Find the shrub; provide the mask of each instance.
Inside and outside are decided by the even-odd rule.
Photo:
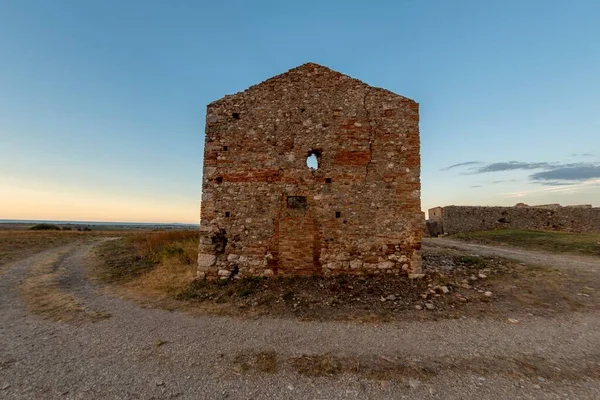
[[[37,224],[31,227],[30,230],[60,230],[62,229],[58,226],[53,224],[44,223],[40,223],[42,224]]]

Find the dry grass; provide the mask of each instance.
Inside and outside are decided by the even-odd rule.
[[[105,237],[131,235],[131,232],[121,231],[94,231],[90,232],[68,231],[39,231],[8,229],[0,230],[0,273],[4,264],[59,246],[66,245],[70,243],[88,241],[98,237]]]
[[[51,259],[47,260],[42,264],[34,266],[30,271],[20,287],[22,297],[28,311],[48,320],[57,321],[75,324],[98,321],[111,316],[105,312],[90,310],[84,307],[68,290],[61,286],[60,279],[65,272],[62,268],[58,267],[59,260],[61,255],[57,254]]]
[[[277,369],[286,369],[311,378],[322,377],[332,377],[344,374],[362,376],[372,380],[405,382],[412,378],[426,381],[440,374],[450,371],[462,373],[468,372],[481,376],[503,376],[511,378],[529,379],[537,381],[539,377],[556,381],[577,381],[600,378],[600,357],[596,354],[585,355],[582,359],[564,360],[559,364],[551,362],[543,358],[522,354],[506,356],[497,356],[491,359],[486,359],[479,357],[449,358],[445,357],[436,359],[408,360],[397,357],[390,357],[374,355],[338,355],[330,353],[320,354],[305,354],[298,356],[286,356],[271,352],[259,352],[243,351],[235,357],[234,364],[237,370],[244,373],[266,372],[271,374]],[[265,358],[269,360],[265,365],[258,361]]]
[[[255,371],[265,373],[273,374],[277,372],[279,363],[278,361],[277,354],[273,351],[264,351],[255,353],[245,352],[240,353],[235,357],[234,362],[239,368],[243,372]]]
[[[198,248],[198,231],[168,231],[166,232],[150,232],[138,233],[127,238],[105,243],[99,249],[98,253],[103,261],[96,273],[97,277],[106,282],[119,284],[130,293],[155,298],[169,298],[173,297],[185,289],[196,276],[196,263]]]

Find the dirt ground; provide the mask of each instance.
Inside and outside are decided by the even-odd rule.
[[[8,230],[8,226],[0,228],[0,273],[2,272],[3,266],[13,261],[42,252],[42,251],[75,242],[88,242],[100,237],[106,237],[130,235],[133,232],[115,231],[94,231],[90,232],[68,231],[33,231],[25,229],[21,226],[17,225]]]
[[[600,315],[598,294],[600,265],[574,263],[568,256],[552,255],[553,267],[525,265],[521,259],[543,260],[547,255],[538,252],[506,253],[512,261],[493,254],[507,249],[460,248],[465,243],[424,242],[425,263],[432,276],[419,282],[393,277],[394,283],[349,282],[338,279],[259,281],[254,288],[235,281],[207,289],[192,286],[179,293],[180,300],[164,297],[177,307],[162,307],[167,303],[135,301],[122,289],[159,268],[150,263],[133,275],[115,276],[109,267],[102,278],[91,278],[98,272],[99,256],[112,242],[98,237],[89,242],[72,242],[9,262],[0,282],[0,398],[14,399],[197,398],[226,399],[388,399],[411,398],[454,399],[600,399]],[[47,292],[58,297],[50,310],[45,298],[36,295]],[[235,312],[224,315],[209,310],[215,306],[228,307]],[[279,303],[252,306],[250,302],[267,301],[278,299]],[[168,251],[183,259],[185,254],[173,249]],[[133,253],[122,247],[121,258]],[[66,315],[78,315],[82,318],[62,318]],[[458,293],[468,300],[456,301]],[[434,309],[423,307],[430,301]]]
[[[600,287],[594,280],[590,272],[565,273],[559,269],[527,265],[491,254],[484,256],[471,252],[435,245],[425,246],[423,250],[424,279],[411,280],[404,276],[384,275],[364,276],[255,278],[213,281],[195,280],[167,293],[150,292],[144,284],[134,284],[137,278],[157,267],[146,259],[141,259],[125,241],[110,241],[101,246],[98,251],[101,261],[94,273],[105,282],[117,285],[112,288],[119,294],[146,305],[209,314],[253,317],[266,316],[320,321],[339,320],[374,322],[401,320],[424,320],[444,318],[490,317],[501,318],[510,313],[544,315],[598,308]]]

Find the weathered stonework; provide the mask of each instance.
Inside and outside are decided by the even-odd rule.
[[[207,109],[201,220],[201,239],[198,262],[198,276],[225,278],[247,276],[405,273],[418,275],[421,270],[420,248],[423,222],[420,207],[420,152],[418,103],[386,90],[369,86],[357,80],[310,62],[234,95],[227,96],[208,105]],[[318,170],[307,167],[306,160],[312,154],[318,158]]]
[[[557,204],[552,204],[533,206],[520,203],[513,207],[450,206],[433,208],[429,210],[429,218],[427,225],[430,236],[436,236],[440,234],[453,234],[461,232],[500,229],[506,228],[515,229],[546,230],[585,233],[583,232],[600,232],[600,208],[595,208],[590,205],[564,206]]]

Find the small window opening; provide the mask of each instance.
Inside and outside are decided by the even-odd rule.
[[[225,213],[225,217],[228,218],[230,217],[230,211],[226,211]]]
[[[341,213],[340,211],[336,211],[335,213],[335,217],[337,218],[341,218]]]
[[[306,161],[307,167],[313,170],[317,170],[318,168],[318,158],[320,155],[320,151],[311,149],[308,153]]]
[[[228,146],[223,146],[223,151],[228,151]]]
[[[330,178],[325,178],[325,183],[332,183],[332,179]]]
[[[232,112],[232,117],[237,120],[240,118],[240,114],[235,112],[233,114]]]
[[[220,184],[223,182],[223,178],[219,176],[220,177],[216,177],[216,181],[219,185]]]
[[[302,113],[305,112],[305,108],[300,108],[300,112]]]

